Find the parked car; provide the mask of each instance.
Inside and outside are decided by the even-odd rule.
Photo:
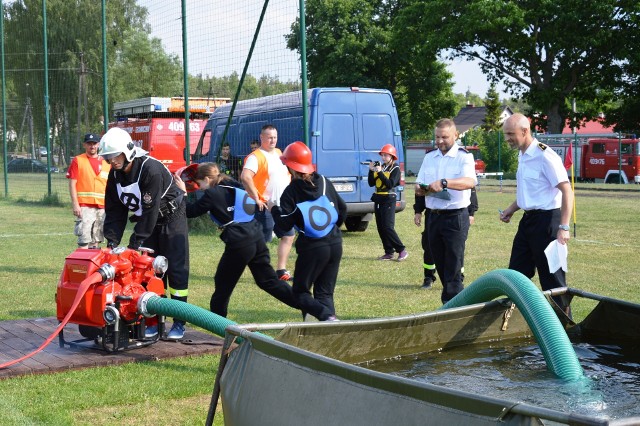
[[[39,149],[39,155],[42,157],[46,157],[48,153],[47,148],[44,146],[40,146]]]
[[[48,169],[46,164],[40,161],[35,159],[22,158],[18,158],[10,161],[7,165],[7,173],[29,173],[33,172],[38,173],[46,173]],[[59,168],[52,166],[50,168],[51,172],[55,173],[59,172]]]

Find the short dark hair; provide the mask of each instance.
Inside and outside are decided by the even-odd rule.
[[[266,130],[277,130],[277,128],[272,124],[267,124],[263,126],[262,126],[260,134],[261,133],[262,133]]]
[[[222,147],[230,147],[230,144],[227,142],[223,142],[222,145]]]

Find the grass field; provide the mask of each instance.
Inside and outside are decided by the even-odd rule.
[[[0,409],[3,425],[46,424],[62,424],[191,425],[204,423],[218,360],[218,356],[205,356],[18,378],[0,381]],[[17,199],[29,200],[26,185],[22,194],[12,194],[11,199],[0,199],[0,320],[55,316],[54,295],[58,278],[66,256],[74,250],[73,221],[70,206],[50,207]],[[568,285],[587,291],[640,303],[640,272],[635,259],[640,249],[640,187],[631,185],[583,186],[577,188],[577,237],[569,243]],[[394,316],[432,310],[440,306],[440,282],[431,290],[421,290],[422,272],[421,230],[414,225],[412,208],[408,208],[396,216],[396,229],[411,255],[404,263],[374,261],[383,251],[373,222],[365,233],[344,233],[344,252],[335,299],[338,317],[348,319]],[[521,214],[517,213],[512,224],[499,223],[497,210],[504,208],[515,199],[515,188],[507,182],[501,190],[493,181],[483,182],[478,191],[480,207],[467,242],[465,269],[468,284],[488,271],[507,267],[512,240]],[[239,323],[253,323],[299,321],[300,315],[258,289],[246,271],[231,300],[229,318]],[[218,236],[199,234],[190,236],[191,252],[190,303],[207,308],[213,288],[213,273],[223,248]],[[575,319],[582,319],[588,307],[578,304],[573,311]],[[413,202],[413,193],[409,190],[409,207]],[[295,256],[294,252],[289,265],[293,267]],[[275,253],[275,242],[270,248]]]

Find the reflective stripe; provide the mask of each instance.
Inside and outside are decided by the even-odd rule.
[[[424,269],[433,270],[437,269],[436,268],[435,264],[424,264],[423,262],[423,265]]]
[[[170,295],[174,296],[183,297],[188,297],[188,289],[186,289],[180,290],[169,287],[169,291]]]
[[[78,197],[91,197],[104,200],[105,196],[105,194],[104,193],[88,192],[77,192]]]
[[[110,166],[106,161],[101,160],[100,170],[97,176],[86,153],[76,156],[77,168],[76,184],[77,200],[80,205],[96,205],[103,208],[105,203],[105,191],[108,174]]]

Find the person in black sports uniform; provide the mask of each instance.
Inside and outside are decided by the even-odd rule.
[[[203,195],[196,202],[187,204],[186,213],[189,218],[198,217],[208,212],[213,222],[222,230],[220,237],[225,244],[225,249],[221,257],[214,277],[215,289],[210,301],[210,310],[223,317],[227,317],[230,298],[244,270],[248,266],[258,287],[289,306],[298,309],[298,305],[290,285],[285,281],[279,280],[270,262],[270,254],[263,237],[261,224],[254,219],[256,203],[248,195],[240,183],[223,173],[215,163],[193,164],[197,167],[194,178],[200,189],[204,190]],[[176,173],[176,183],[182,190],[186,190],[186,185]]]
[[[169,170],[159,161],[147,155],[147,152],[135,146],[128,132],[119,128],[112,128],[101,138],[99,154],[112,165],[108,176],[105,197],[105,211],[104,236],[110,248],[119,245],[127,224],[127,217],[132,213],[130,220],[135,223],[129,242],[128,247],[136,250],[142,246],[153,250],[155,255],[164,255],[168,261],[168,267],[165,284],[168,288],[171,298],[186,302],[188,297],[189,253],[188,230],[185,211],[184,191],[177,187]],[[184,335],[184,321],[175,318],[172,327],[167,335],[168,339],[181,339]],[[148,326],[145,332],[145,337],[153,337],[158,333],[157,326]]]
[[[281,229],[290,229],[294,226],[298,232],[295,246],[298,257],[296,261],[293,282],[293,290],[305,317],[309,314],[321,321],[337,321],[333,297],[342,254],[342,238],[340,227],[346,216],[346,204],[337,193],[331,182],[315,172],[311,151],[303,142],[297,141],[287,147],[280,159],[288,167],[293,179],[281,196],[279,206],[271,205],[271,212],[276,223]],[[313,297],[310,291],[313,286]]]

